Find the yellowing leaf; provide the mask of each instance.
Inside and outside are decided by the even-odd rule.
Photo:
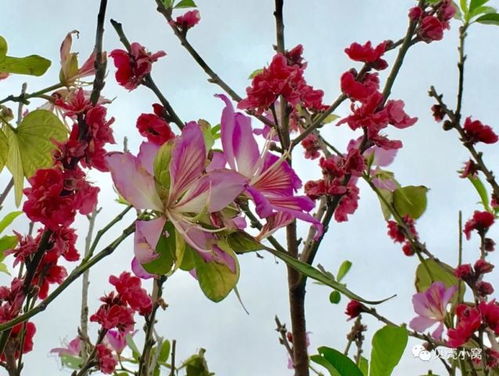
[[[27,115],[16,129],[7,126],[3,127],[8,139],[9,149],[7,161],[7,166],[14,178],[14,182],[16,201],[16,205],[19,205],[22,197],[23,180],[32,176],[38,169],[50,167],[53,162],[52,157],[52,153],[56,146],[53,141],[63,142],[67,136],[67,130],[63,123],[51,112],[44,110],[35,110]]]
[[[8,141],[6,136],[2,130],[0,128],[0,172],[1,172],[7,161],[8,151]]]
[[[20,153],[19,149],[18,140],[15,133],[9,126],[5,126],[4,131],[7,137],[8,141],[9,147],[6,164],[7,167],[11,173],[14,181],[15,199],[16,206],[20,205],[22,197],[22,193],[24,181],[24,174],[22,166],[22,162]]]
[[[204,261],[199,255],[195,253],[195,257],[196,273],[199,284],[204,294],[211,300],[215,302],[218,302],[224,299],[233,289],[236,285],[239,278],[239,267],[237,258],[226,242],[221,241],[217,244],[235,263],[236,270],[232,271],[226,264],[218,262],[214,260],[209,262]]]

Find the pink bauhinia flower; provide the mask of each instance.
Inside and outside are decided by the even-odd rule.
[[[316,236],[320,236],[322,232],[322,226],[319,221],[308,213],[315,207],[314,201],[305,196],[294,196],[302,184],[295,172],[283,157],[279,157],[269,152],[266,146],[262,152],[260,152],[252,130],[250,118],[240,113],[236,113],[229,99],[225,96],[218,95],[227,104],[222,114],[221,125],[221,139],[223,147],[223,155],[230,168],[246,177],[248,181],[245,192],[248,197],[255,202],[257,215],[268,220],[265,233],[260,234],[259,238],[267,236],[278,228],[288,224],[296,218],[312,223],[317,229]],[[269,223],[275,224],[273,228],[269,228]]]
[[[225,169],[214,169],[206,172],[207,160],[207,152],[202,131],[196,122],[190,122],[183,130],[182,134],[164,145],[161,152],[159,146],[149,143],[143,143],[138,157],[128,153],[110,153],[107,157],[107,162],[117,189],[124,198],[137,209],[142,210],[147,209],[155,211],[158,215],[156,219],[149,221],[137,221],[135,240],[135,254],[140,265],[149,262],[157,257],[155,249],[166,222],[170,222],[178,234],[207,261],[212,260],[214,255],[219,255],[215,233],[222,229],[213,229],[213,223],[203,223],[204,215],[222,211],[244,190],[248,179],[236,172]],[[160,169],[168,172],[168,186],[162,185],[153,175],[153,163],[155,156],[163,151],[168,156]],[[135,271],[140,269],[136,262]],[[218,262],[224,257],[216,257]]]
[[[447,289],[442,282],[438,281],[433,283],[425,292],[418,293],[413,296],[412,300],[415,312],[419,315],[409,323],[410,328],[417,331],[422,332],[437,323],[439,324],[432,334],[433,338],[438,339],[442,338],[445,317],[447,313],[446,308],[452,298],[457,290],[457,286],[452,286]]]

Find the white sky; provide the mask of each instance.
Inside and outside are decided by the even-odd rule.
[[[178,273],[167,282],[164,296],[170,307],[159,315],[158,332],[164,337],[177,339],[178,359],[183,359],[204,346],[211,371],[221,376],[291,375],[284,348],[278,344],[273,315],[288,323],[286,276],[283,264],[266,254],[264,260],[248,255],[240,258],[241,278],[238,287],[250,315],[246,315],[233,294],[218,305],[207,301],[194,280],[187,273]],[[457,261],[457,212],[462,209],[465,220],[477,207],[477,198],[468,182],[459,179],[456,173],[468,156],[453,132],[445,132],[432,120],[429,109],[433,103],[426,93],[432,83],[452,104],[455,100],[457,23],[453,24],[444,41],[413,47],[392,92],[393,99],[404,99],[409,116],[419,116],[419,122],[410,129],[388,131],[393,138],[401,138],[405,145],[392,168],[401,184],[430,186],[428,211],[418,222],[418,231],[430,250],[451,264]],[[416,1],[398,0],[368,1],[362,0],[340,1],[309,0],[305,1],[287,1],[285,5],[286,42],[288,48],[302,42],[309,65],[305,76],[313,86],[324,90],[327,103],[339,94],[339,75],[353,65],[342,51],[353,41],[378,43],[385,39],[397,39],[405,33],[408,10]],[[363,185],[359,209],[348,223],[332,225],[317,259],[325,268],[334,271],[345,258],[353,261],[353,267],[345,281],[352,290],[367,298],[375,299],[397,294],[397,298],[379,307],[378,311],[396,322],[407,322],[414,317],[411,301],[416,258],[406,258],[387,236],[377,198]],[[274,42],[273,1],[198,0],[202,21],[189,34],[189,38],[209,64],[242,96],[248,83],[248,74],[270,62]],[[1,83],[2,97],[18,92],[22,81],[28,80],[30,92],[52,84],[57,81],[59,45],[67,32],[78,28],[81,38],[73,44],[84,60],[92,49],[98,1],[52,0],[37,1],[7,0],[2,8],[0,33],[8,40],[10,55],[21,56],[36,53],[51,59],[53,66],[43,78],[13,78]],[[155,8],[154,1],[109,1],[107,17],[122,22],[129,39],[144,44],[150,51],[165,50],[169,55],[154,65],[153,77],[184,121],[203,118],[215,125],[219,120],[223,104],[212,96],[221,90],[207,82],[204,74],[181,47]],[[467,61],[463,112],[497,128],[497,101],[499,97],[498,59],[499,55],[499,27],[477,25],[471,28],[466,48],[471,52]],[[47,354],[49,349],[74,336],[79,322],[80,284],[76,283],[43,313],[36,317],[37,331],[34,351],[25,357],[25,376],[61,374],[57,360]],[[310,283],[307,290],[308,329],[311,333],[311,354],[321,345],[344,349],[350,325],[344,317],[345,299],[337,306],[328,302],[329,289]],[[115,99],[108,111],[117,119],[113,127],[118,141],[128,136],[130,150],[136,150],[141,140],[135,129],[135,119],[143,112],[150,112],[155,97],[143,87],[129,94],[114,83],[114,69],[111,63],[104,96]],[[111,256],[92,269],[90,311],[99,306],[98,297],[111,290],[107,280],[108,275],[127,269],[133,252],[131,238]],[[420,375],[431,369],[437,373],[442,369],[438,362],[426,363],[411,356],[411,341],[395,375]],[[108,176],[93,174],[102,190],[100,199],[106,208],[97,221],[102,226],[118,213],[119,207],[109,202],[115,197]],[[330,126],[324,131],[329,140],[342,150],[353,134],[345,128]],[[316,162],[303,160],[296,164],[303,181],[320,178]],[[497,146],[480,146],[489,167],[499,169],[499,152]],[[472,263],[477,257],[477,237],[465,243],[464,260]],[[111,26],[106,23],[105,47],[108,51],[121,46]],[[366,319],[369,328],[365,355],[369,353],[371,336],[381,325],[374,320]],[[87,220],[79,218],[75,225],[83,242]],[[103,246],[134,218],[130,214],[120,227],[102,242]],[[4,187],[9,178],[4,170],[0,175],[0,187]],[[497,285],[498,278],[495,272],[488,280]],[[349,109],[343,107],[337,113],[344,116]],[[499,260],[497,251],[490,259],[495,263]],[[390,63],[394,56],[392,52],[387,55]],[[497,0],[491,0],[491,5],[499,5]],[[0,281],[5,284],[8,279],[2,276]]]

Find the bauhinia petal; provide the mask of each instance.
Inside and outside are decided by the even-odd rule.
[[[132,272],[138,277],[142,279],[149,279],[154,277],[154,275],[147,272],[137,259],[135,256],[132,260],[131,265]]]
[[[318,220],[307,212],[313,209],[315,205],[312,200],[305,196],[267,196],[274,210],[284,212],[304,221],[310,223],[315,226],[316,232],[314,238],[316,241],[323,233],[323,227],[319,220]]]
[[[252,179],[252,185],[257,189],[263,192],[271,194],[289,196],[293,195],[294,191],[301,187],[301,181],[286,161],[270,153],[266,153],[262,170],[257,178]]]
[[[258,160],[260,156],[257,144],[252,131],[250,118],[242,114],[235,112],[231,102],[225,95],[216,95],[220,98],[227,104],[222,113],[221,124],[221,139],[225,156],[231,168],[250,178],[253,174],[257,165]]]
[[[157,253],[155,251],[164,227],[166,220],[163,216],[156,219],[148,221],[136,221],[136,227],[134,245],[135,256],[141,264],[144,264],[152,261],[158,257]]]
[[[232,136],[232,141],[234,153],[237,162],[238,170],[242,175],[249,177],[253,175],[256,166],[260,157],[258,147],[252,131],[250,118],[242,114],[238,113],[235,116],[235,125],[234,132]]]
[[[428,328],[432,326],[436,321],[426,317],[422,316],[418,316],[416,317],[410,321],[409,326],[410,328],[419,332],[423,332]]]
[[[154,178],[141,164],[138,158],[129,153],[114,152],[107,155],[106,160],[108,167],[111,173],[114,184],[121,195],[131,204],[137,209],[151,209],[159,211],[163,211],[163,205],[156,189]]]
[[[174,210],[178,212],[199,213],[206,209],[210,212],[214,212],[222,210],[226,207],[243,191],[248,180],[243,176],[237,172],[226,170],[215,170],[203,176],[194,183],[189,189],[182,200],[175,206]]]
[[[205,168],[206,154],[206,150],[204,138],[200,128],[195,122],[189,122],[182,131],[182,135],[177,137],[172,151],[172,155],[169,169],[171,181],[170,198],[169,202],[174,202],[178,200],[188,187],[197,179],[201,176]]]
[[[253,188],[252,186],[248,186],[246,190],[252,198],[255,204],[257,213],[260,218],[265,218],[273,214],[273,208],[270,202],[265,195],[261,193],[258,189]]]
[[[224,169],[227,163],[223,152],[219,151],[213,151],[212,154],[212,158],[210,163],[206,169],[208,172],[221,169]]]
[[[260,241],[273,234],[277,230],[289,224],[295,219],[293,215],[285,212],[278,212],[266,218],[266,222],[261,231],[256,238],[256,240]]]
[[[139,153],[137,157],[139,161],[149,174],[154,175],[153,167],[155,158],[157,154],[160,147],[152,142],[143,142],[140,147]]]

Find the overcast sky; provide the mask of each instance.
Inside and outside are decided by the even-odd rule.
[[[233,294],[219,304],[208,301],[201,292],[195,280],[186,273],[179,272],[167,282],[164,295],[170,307],[159,315],[158,333],[166,338],[177,339],[178,359],[183,359],[201,347],[206,348],[210,370],[221,376],[290,375],[285,350],[278,342],[274,321],[275,314],[288,324],[287,292],[285,266],[265,253],[263,260],[251,255],[240,257],[241,277],[238,288],[250,315],[245,313]],[[389,129],[390,137],[403,139],[404,147],[391,168],[403,185],[425,185],[430,187],[428,211],[418,222],[417,229],[430,250],[454,266],[457,259],[457,214],[461,209],[466,220],[476,208],[478,200],[470,184],[458,178],[456,172],[468,157],[454,132],[444,132],[429,114],[432,103],[426,92],[432,84],[453,104],[455,100],[457,23],[453,23],[442,42],[418,45],[411,49],[392,94],[392,98],[405,100],[407,113],[420,119],[415,126],[402,131]],[[324,90],[326,103],[338,96],[340,74],[353,66],[342,50],[353,41],[378,43],[386,39],[398,39],[405,33],[408,11],[416,2],[404,0],[296,1],[285,1],[286,46],[291,48],[300,42],[305,47],[304,57],[309,61],[306,78],[313,86]],[[346,223],[332,225],[317,259],[326,269],[335,271],[343,260],[352,260],[353,267],[346,280],[350,289],[367,298],[376,299],[398,294],[396,298],[379,307],[378,311],[398,323],[410,321],[414,316],[411,301],[417,259],[405,257],[386,235],[386,228],[375,195],[362,184],[359,211]],[[247,75],[271,61],[274,41],[273,0],[197,0],[202,22],[188,34],[192,43],[211,66],[241,95],[248,84]],[[165,50],[168,56],[154,65],[153,77],[184,121],[203,118],[215,124],[220,120],[222,103],[212,96],[221,90],[208,82],[204,74],[181,47],[162,17],[155,10],[155,0],[109,0],[107,16],[122,23],[130,41],[138,41],[152,51]],[[30,92],[57,82],[59,45],[66,33],[75,29],[80,30],[80,39],[73,44],[84,60],[93,47],[98,1],[54,0],[6,0],[2,8],[0,33],[8,41],[10,55],[21,56],[36,53],[52,59],[52,67],[44,77],[28,80]],[[499,78],[497,74],[499,51],[499,27],[475,25],[469,31],[463,114],[473,116],[498,129]],[[25,357],[25,376],[62,374],[56,359],[48,355],[49,350],[74,337],[79,320],[80,283],[74,283],[57,301],[35,319],[37,326],[34,351]],[[332,306],[328,301],[329,289],[310,283],[307,290],[307,322],[311,340],[310,352],[323,345],[343,350],[350,325],[343,313],[347,300]],[[114,83],[114,67],[109,63],[108,81],[103,93],[107,98],[116,98],[108,110],[117,119],[113,127],[120,144],[127,135],[131,151],[136,151],[141,140],[135,129],[136,118],[143,112],[150,112],[155,97],[143,87],[129,93]],[[90,312],[99,306],[98,297],[111,290],[107,280],[109,274],[127,270],[133,251],[131,237],[111,256],[92,269]],[[91,174],[101,187],[100,202],[106,206],[97,222],[101,227],[117,214],[121,207],[110,203],[115,197],[109,175]],[[438,373],[441,369],[439,362],[427,363],[413,357],[410,352],[411,340],[395,375],[420,375],[431,369]],[[324,129],[329,141],[342,150],[354,135],[345,128],[331,126]],[[295,164],[304,182],[321,177],[316,161],[301,160]],[[499,166],[498,146],[480,146],[488,165],[497,171]],[[0,83],[3,97],[17,92],[25,78],[13,77]],[[105,47],[108,51],[122,47],[110,24],[106,23]],[[472,263],[477,257],[477,241],[465,242],[464,260]],[[370,353],[371,335],[381,326],[376,320],[366,319],[369,329],[366,341],[366,356]],[[105,245],[134,219],[131,213],[101,244]],[[82,245],[87,219],[79,218],[76,223]],[[10,177],[5,170],[0,175],[0,187],[4,187]],[[349,109],[343,106],[336,114],[345,116]],[[490,276],[491,282],[499,282],[496,273]],[[395,55],[392,51],[386,56],[391,63]],[[499,259],[496,252],[490,259],[496,263]],[[24,229],[20,218],[15,227]],[[9,279],[1,276],[2,284]]]

